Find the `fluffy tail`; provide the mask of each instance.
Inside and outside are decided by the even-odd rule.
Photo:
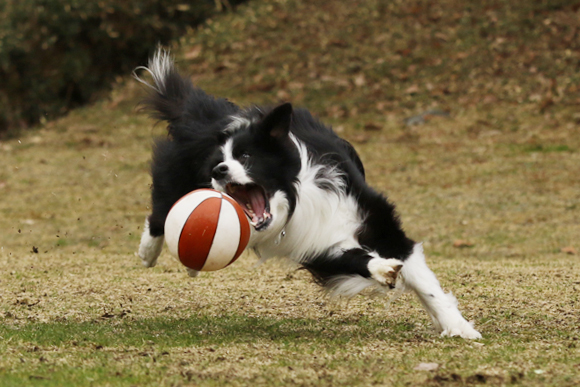
[[[151,89],[151,94],[143,103],[146,110],[150,110],[154,118],[166,121],[170,124],[170,131],[177,125],[184,122],[195,122],[208,124],[220,119],[227,115],[233,114],[239,110],[237,106],[224,99],[217,99],[207,94],[202,90],[194,86],[190,79],[182,77],[176,69],[174,61],[169,52],[160,47],[149,61],[147,66],[141,66],[135,69],[133,74],[136,80],[142,83]],[[153,85],[136,74],[138,70],[143,70],[150,74],[153,80]]]
[[[152,92],[149,96],[143,103],[146,109],[152,112],[153,117],[170,123],[174,123],[182,117],[184,112],[185,102],[188,96],[194,88],[190,80],[180,76],[175,67],[174,60],[166,50],[160,47],[150,59],[147,67],[143,66],[136,68],[133,74],[136,80],[150,88]],[[150,74],[153,80],[153,85],[136,74],[138,70],[143,70]]]

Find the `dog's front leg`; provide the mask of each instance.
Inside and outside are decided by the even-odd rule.
[[[404,263],[397,259],[388,259],[380,257],[377,253],[361,248],[353,248],[339,251],[338,253],[312,257],[301,264],[312,273],[318,283],[326,288],[332,296],[340,296],[351,297],[370,286],[380,286],[390,289],[395,288],[399,272]]]
[[[152,235],[149,220],[149,218],[147,218],[144,225],[144,229],[137,255],[141,258],[142,264],[146,267],[154,267],[162,250],[164,239],[164,235],[156,236]],[[186,268],[189,276],[193,278],[198,276],[199,271],[190,268]]]
[[[405,260],[401,273],[405,286],[410,288],[415,291],[423,305],[431,317],[436,329],[440,332],[442,336],[460,336],[467,339],[476,339],[481,338],[481,334],[473,328],[472,324],[465,320],[458,309],[456,298],[450,293],[446,294],[442,289],[434,273],[430,270],[426,264],[422,246],[421,244],[416,244],[412,254]]]
[[[154,267],[161,252],[163,245],[164,240],[164,236],[160,235],[156,236],[152,235],[150,227],[149,218],[146,218],[144,226],[144,230],[142,234],[138,252],[137,255],[142,259],[142,264],[146,267]]]

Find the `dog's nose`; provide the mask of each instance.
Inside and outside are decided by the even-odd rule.
[[[212,178],[219,180],[225,178],[228,172],[228,166],[223,163],[219,163],[212,171]]]

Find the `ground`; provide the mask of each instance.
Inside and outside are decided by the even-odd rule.
[[[145,91],[128,74],[107,98],[0,144],[0,376],[3,385],[153,385],[157,386],[232,385],[479,385],[572,386],[580,384],[579,316],[580,152],[578,7],[567,3],[522,5],[499,1],[487,5],[444,2],[325,1],[319,2],[256,0],[191,32],[173,47],[180,68],[208,91],[243,105],[287,100],[310,109],[356,146],[366,166],[368,181],[396,204],[406,231],[414,240],[423,241],[428,262],[445,288],[457,296],[462,313],[482,332],[483,339],[475,341],[440,337],[431,330],[429,318],[411,293],[391,303],[385,298],[357,297],[349,301],[328,301],[305,272],[275,261],[256,267],[257,258],[247,253],[228,269],[189,278],[183,267],[164,252],[157,267],[145,270],[134,255],[149,204],[149,166],[151,143],[165,130],[136,108]]]

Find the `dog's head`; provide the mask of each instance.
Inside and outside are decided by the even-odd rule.
[[[275,108],[268,113],[252,119],[233,118],[232,122],[239,126],[227,138],[215,157],[211,167],[212,187],[231,195],[244,209],[256,231],[267,230],[277,214],[273,205],[279,205],[271,202],[274,198],[288,200],[286,217],[293,211],[296,201],[295,183],[300,169],[300,159],[299,154],[290,136],[290,127],[292,119],[292,104],[286,103]]]

